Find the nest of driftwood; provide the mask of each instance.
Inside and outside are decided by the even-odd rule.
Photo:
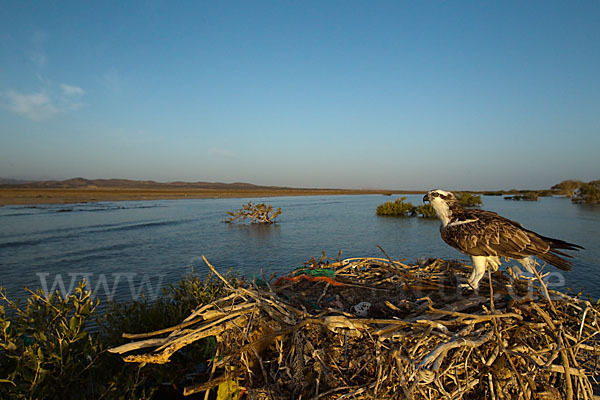
[[[341,399],[383,398],[435,399],[593,399],[600,351],[598,309],[587,301],[548,289],[539,275],[533,279],[517,279],[510,270],[489,272],[478,293],[458,289],[458,284],[465,281],[472,268],[458,261],[430,260],[411,265],[389,259],[367,258],[327,261],[323,258],[282,278],[249,282],[233,287],[224,279],[231,294],[210,304],[200,306],[179,325],[156,332],[122,336],[135,340],[110,351],[124,355],[125,362],[166,364],[174,353],[195,341],[213,336],[218,342],[217,356],[212,359],[209,380],[186,387],[185,394],[199,393],[228,383],[234,399],[243,393],[250,399]],[[215,274],[220,274],[206,261]]]

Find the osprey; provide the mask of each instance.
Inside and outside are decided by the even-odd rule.
[[[519,223],[505,218],[493,212],[477,209],[464,209],[458,202],[453,193],[437,189],[429,191],[423,198],[424,202],[429,201],[442,223],[440,228],[442,239],[449,245],[470,256],[473,263],[473,271],[468,279],[468,286],[478,291],[479,283],[485,272],[487,264],[496,271],[500,263],[500,257],[515,259],[521,263],[529,272],[533,273],[533,255],[564,271],[570,270],[571,262],[559,256],[572,257],[558,249],[574,250],[583,249],[581,246],[557,239],[542,236],[525,228]]]

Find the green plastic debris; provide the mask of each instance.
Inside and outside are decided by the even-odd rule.
[[[335,271],[331,269],[320,268],[314,269],[310,269],[302,268],[294,271],[294,276],[305,275],[311,275],[317,277],[323,276],[332,278],[335,277]]]

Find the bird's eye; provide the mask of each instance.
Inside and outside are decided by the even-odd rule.
[[[433,193],[432,194],[433,197],[437,197],[440,195],[436,192],[435,192]]]

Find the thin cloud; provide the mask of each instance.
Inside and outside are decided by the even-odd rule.
[[[58,114],[77,110],[85,105],[79,99],[86,93],[81,87],[64,83],[59,83],[45,77],[44,71],[47,60],[45,46],[49,36],[43,31],[33,32],[25,47],[24,53],[34,67],[34,74],[39,82],[39,87],[30,92],[15,90],[0,91],[0,107],[31,120],[42,120],[50,118]],[[3,42],[9,39],[3,38]]]
[[[16,92],[11,90],[3,93],[4,97],[8,100],[7,108],[13,112],[33,120],[40,120],[48,118],[60,112],[59,108],[54,105],[49,97],[45,92],[41,92],[26,94]]]
[[[72,97],[81,96],[86,92],[83,89],[77,86],[73,86],[69,85],[62,83],[64,84],[60,84],[60,87],[63,93],[68,96],[74,96]]]
[[[31,120],[42,120],[50,118],[58,114],[78,110],[83,106],[83,103],[74,100],[74,98],[82,96],[85,92],[81,87],[60,84],[60,92],[56,90],[41,90],[37,92],[29,93],[24,93],[12,90],[1,92],[0,96],[4,98],[5,102],[2,107]]]

